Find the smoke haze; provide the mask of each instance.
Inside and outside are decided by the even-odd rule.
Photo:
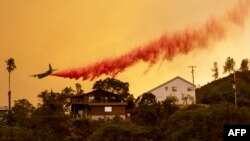
[[[227,12],[224,17],[218,18],[212,18],[199,27],[195,28],[189,28],[182,31],[171,33],[165,33],[159,38],[148,43],[140,46],[128,52],[117,57],[112,58],[108,58],[93,64],[88,65],[80,68],[74,69],[63,70],[55,72],[52,75],[60,77],[75,79],[81,78],[85,80],[89,79],[92,80],[102,75],[107,75],[113,77],[122,72],[126,70],[126,68],[130,67],[134,65],[140,61],[143,61],[152,65],[162,59],[164,60],[171,61],[176,55],[181,54],[187,54],[195,49],[208,47],[208,42],[214,42],[219,41],[226,37],[227,34],[233,26],[238,27],[243,27],[244,23],[250,4],[249,0],[244,0],[246,1],[241,1],[232,9]]]

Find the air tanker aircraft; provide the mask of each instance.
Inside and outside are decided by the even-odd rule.
[[[43,73],[31,75],[30,76],[36,77],[40,79],[45,77],[49,75],[54,71],[58,69],[52,69],[52,67],[50,63],[49,65],[49,70]]]

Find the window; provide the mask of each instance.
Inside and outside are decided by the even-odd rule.
[[[115,102],[116,100],[117,99],[113,96],[111,97],[109,97],[108,102]]]
[[[175,92],[177,91],[177,87],[172,87],[172,91]]]
[[[95,100],[94,96],[89,96],[89,102],[94,102],[94,98]]]
[[[165,87],[165,90],[168,91],[168,87]]]
[[[105,106],[104,109],[105,112],[112,112],[112,107],[110,106]]]
[[[193,91],[194,90],[193,87],[189,87],[188,86],[187,91]]]
[[[108,97],[101,97],[101,102],[108,102]]]

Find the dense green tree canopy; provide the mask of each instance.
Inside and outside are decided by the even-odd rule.
[[[196,90],[197,101],[198,103],[209,104],[213,104],[228,101],[226,102],[230,102],[234,103],[234,90],[232,86],[232,85],[234,81],[233,74],[231,74],[231,75],[221,79],[219,79],[201,87]],[[250,106],[250,86],[249,88],[250,83],[249,79],[246,77],[245,73],[241,72],[237,72],[235,73],[236,77],[236,82],[237,87],[236,91],[237,95],[238,106]]]
[[[69,129],[71,125],[69,116],[65,114],[65,106],[68,102],[67,101],[70,95],[69,93],[57,93],[52,91],[50,92],[46,90],[46,91],[41,92],[38,96],[38,98],[40,98],[42,102],[40,103],[38,108],[34,111],[32,115],[33,125],[33,133],[37,139],[42,140],[49,140],[60,141],[67,137],[70,133]]]
[[[111,92],[115,94],[120,95],[122,99],[126,99],[130,94],[129,93],[129,83],[127,82],[123,82],[117,79],[113,78],[107,78],[103,80],[96,81],[94,85],[93,84],[93,89],[99,89]]]
[[[227,73],[227,71],[230,75],[234,70],[235,72],[235,62],[233,58],[229,57],[228,57],[226,61],[224,67],[223,65],[224,69],[224,73]]]
[[[26,122],[31,120],[31,115],[35,109],[35,107],[26,99],[19,99],[21,100],[16,100],[14,103],[14,105],[12,109],[13,115],[14,124],[17,126],[24,127],[28,127],[29,129],[30,125],[30,122]]]
[[[247,72],[249,69],[249,60],[247,59],[243,59],[241,63],[240,70],[243,72]]]
[[[151,105],[156,103],[156,99],[155,95],[149,92],[148,92],[146,93],[145,93],[138,97],[139,98],[135,101],[140,105]]]

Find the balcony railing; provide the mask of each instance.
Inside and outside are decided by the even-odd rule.
[[[92,100],[84,99],[85,100],[81,99],[71,99],[71,103],[74,104],[81,104],[96,103],[107,103],[118,102],[122,102],[120,100],[114,99],[109,99],[101,98],[99,99],[90,99]]]

